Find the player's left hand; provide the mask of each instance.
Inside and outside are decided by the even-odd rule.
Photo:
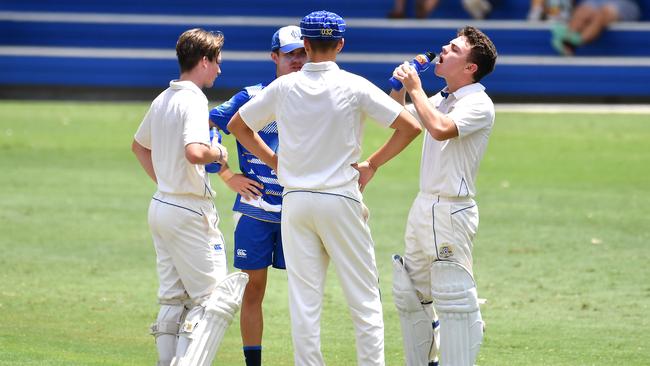
[[[368,161],[364,161],[360,163],[355,163],[351,166],[356,169],[359,173],[359,178],[358,182],[360,191],[363,192],[366,186],[373,177],[375,173],[375,168],[372,167]]]
[[[242,174],[235,174],[229,179],[225,182],[228,187],[232,190],[240,195],[247,200],[252,200],[262,195],[261,191],[263,188],[262,184],[256,181],[252,180],[248,178]]]

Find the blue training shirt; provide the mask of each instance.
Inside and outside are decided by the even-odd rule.
[[[279,183],[276,172],[269,167],[237,141],[238,158],[240,171],[247,177],[262,184],[263,188],[261,198],[266,202],[272,205],[281,205],[283,188]],[[222,104],[212,109],[209,114],[210,120],[215,124],[226,134],[230,134],[227,128],[227,124],[235,113],[246,103],[269,84],[261,83],[256,85],[247,87]],[[234,204],[233,210],[260,220],[277,223],[281,222],[281,213],[266,211],[258,207],[247,204],[241,201],[241,197],[238,193]],[[276,122],[272,122],[257,133],[262,139],[273,151],[277,152],[278,144],[278,132]]]

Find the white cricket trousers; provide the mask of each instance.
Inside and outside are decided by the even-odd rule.
[[[188,296],[196,302],[212,293],[215,287],[227,274],[226,256],[223,236],[218,228],[219,219],[212,199],[189,195],[175,195],[158,192],[153,197],[149,208],[148,219],[157,256],[157,268],[160,285],[158,295],[161,300],[184,299]]]
[[[431,266],[434,261],[439,260],[453,261],[462,265],[472,276],[472,241],[476,235],[479,222],[478,208],[474,200],[470,198],[447,198],[420,192],[417,196],[410,210],[405,233],[405,251],[404,258],[415,288],[424,296],[423,301],[432,301],[431,292]]]
[[[333,263],[348,306],[355,330],[357,359],[358,365],[371,366],[384,365],[384,327],[373,241],[364,214],[365,207],[361,201],[361,195],[356,188],[356,193],[347,197],[334,193],[295,191],[286,193],[283,200],[282,227],[283,245],[288,277],[289,304],[292,326],[295,366],[319,366],[325,364],[320,348],[320,322],[326,274],[330,258]]]

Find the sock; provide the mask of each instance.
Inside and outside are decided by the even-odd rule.
[[[246,366],[261,366],[261,356],[262,348],[261,344],[256,346],[243,346],[243,354],[244,352]]]

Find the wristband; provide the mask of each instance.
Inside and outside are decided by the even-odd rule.
[[[227,182],[236,174],[231,171],[231,170],[226,168],[223,173],[219,173],[219,175],[225,183],[226,182]]]

